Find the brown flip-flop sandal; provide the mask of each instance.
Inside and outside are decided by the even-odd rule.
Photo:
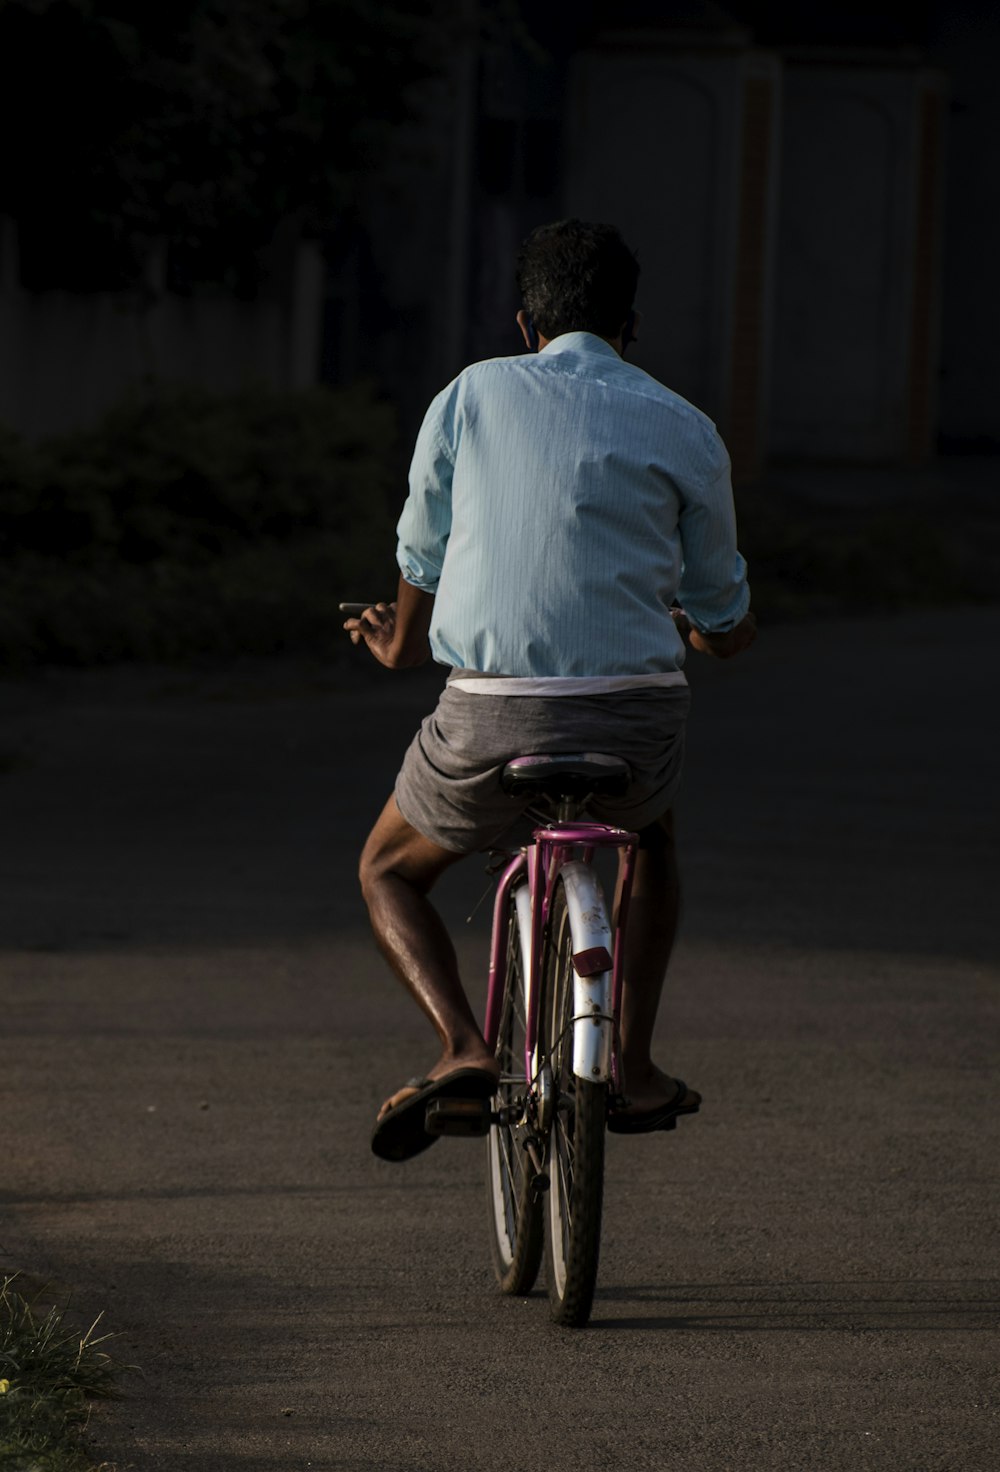
[[[496,1078],[489,1070],[466,1066],[438,1079],[412,1079],[402,1086],[415,1088],[416,1092],[386,1112],[377,1122],[371,1138],[372,1152],[383,1159],[399,1162],[412,1158],[431,1146],[440,1137],[424,1128],[427,1105],[438,1098],[492,1098],[497,1088]]]
[[[697,1113],[700,1108],[701,1101],[688,1105],[681,1103],[688,1092],[687,1084],[678,1078],[675,1093],[670,1100],[649,1110],[626,1112],[610,1108],[607,1121],[608,1132],[623,1134],[640,1134],[675,1129],[678,1116]]]

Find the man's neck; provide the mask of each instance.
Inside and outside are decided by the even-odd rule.
[[[621,334],[614,338],[604,337],[587,329],[571,329],[574,331],[585,332],[589,335],[597,337],[611,346],[620,357],[623,355],[623,346]],[[540,352],[552,342],[556,340],[547,338],[539,333],[538,340]],[[558,336],[568,335],[563,333]]]

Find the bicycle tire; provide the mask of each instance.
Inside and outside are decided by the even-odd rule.
[[[510,1295],[528,1294],[536,1281],[543,1255],[543,1215],[541,1203],[532,1186],[533,1168],[513,1122],[492,1124],[487,1141],[487,1185],[489,1233],[492,1261],[501,1292]],[[501,1083],[494,1101],[494,1110],[507,1109],[516,1115],[523,1107],[527,1091],[524,1063],[525,1023],[525,993],[517,909],[511,893],[508,912],[506,972],[496,1055],[501,1067]]]
[[[583,1327],[590,1317],[598,1272],[603,1196],[607,1085],[582,1079],[573,1074],[573,940],[564,886],[560,880],[554,897],[541,1002],[544,1048],[549,1057],[553,1081],[554,1109],[546,1156],[551,1185],[547,1197],[545,1240],[548,1288],[552,1320],[565,1327]]]

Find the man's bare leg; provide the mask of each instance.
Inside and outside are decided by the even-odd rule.
[[[360,866],[361,883],[377,945],[436,1030],[442,1045],[441,1059],[426,1073],[432,1080],[464,1066],[484,1067],[498,1074],[497,1065],[484,1040],[461,983],[454,947],[442,920],[426,896],[441,874],[464,856],[439,847],[408,824],[391,796],[363,849]],[[415,1092],[405,1087],[384,1102],[380,1115]]]
[[[621,1026],[624,1090],[629,1102],[629,1111],[647,1111],[669,1101],[676,1092],[676,1081],[656,1067],[651,1056],[652,1036],[667,968],[677,931],[680,909],[680,885],[674,837],[673,815],[669,811],[662,819],[642,831],[628,913]],[[700,1099],[692,1090],[683,1101],[690,1104]]]

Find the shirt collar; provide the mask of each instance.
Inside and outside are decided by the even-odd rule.
[[[618,354],[609,342],[593,333],[582,331],[572,331],[560,335],[548,343],[540,352],[544,355],[556,355],[565,351],[581,351],[618,358]]]

